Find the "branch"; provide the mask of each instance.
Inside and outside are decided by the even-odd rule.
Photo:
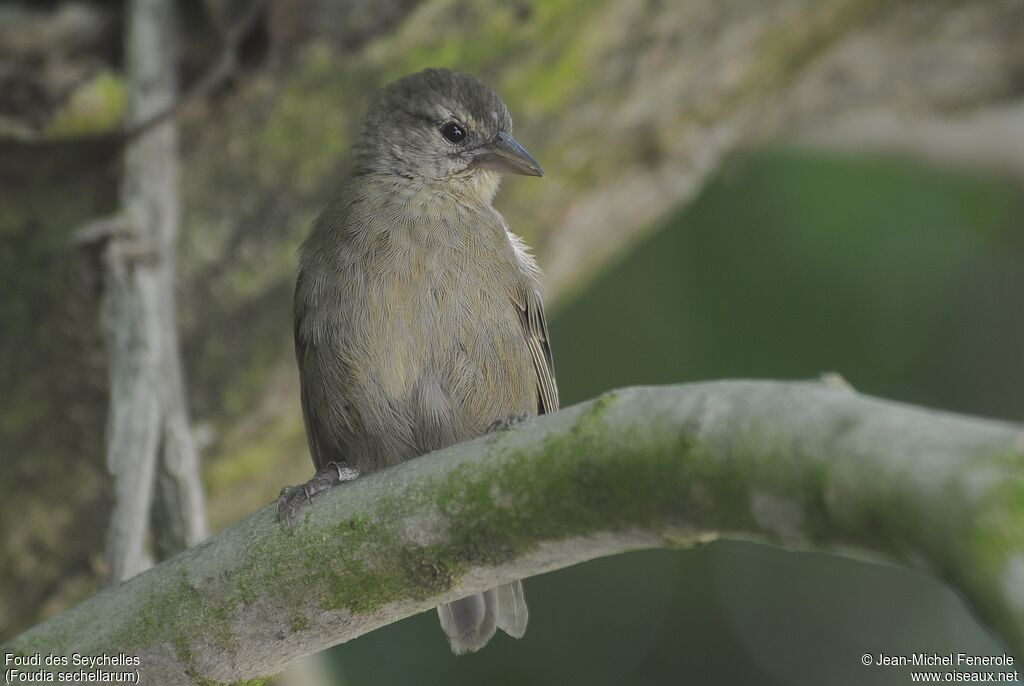
[[[4,651],[136,655],[148,683],[235,681],[277,673],[293,660],[473,592],[595,558],[641,548],[691,546],[721,536],[742,536],[792,547],[864,552],[928,571],[958,588],[1019,657],[1024,656],[1024,433],[1013,425],[953,415],[865,397],[828,384],[729,381],[678,386],[625,389],[516,427],[366,476],[320,497],[292,537],[275,520],[273,507],[266,507],[204,543],[32,629],[4,647]]]

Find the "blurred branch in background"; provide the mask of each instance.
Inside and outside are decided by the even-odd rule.
[[[1020,658],[1024,652],[1024,433],[1019,426],[931,411],[863,396],[835,383],[730,382],[624,389],[497,434],[431,454],[344,485],[318,499],[294,536],[275,519],[274,507],[266,507],[207,542],[28,631],[3,647],[7,651],[137,655],[145,678],[163,684],[233,682],[274,674],[296,659],[470,593],[606,555],[644,548],[694,546],[725,534],[797,547],[863,552],[928,571],[958,588]]]
[[[383,80],[427,66],[448,66],[478,73],[512,96],[517,120],[552,170],[549,182],[531,198],[514,197],[514,225],[530,227],[555,296],[575,288],[668,211],[694,196],[731,150],[783,134],[829,145],[866,145],[941,161],[968,159],[976,166],[1024,173],[1003,144],[1018,145],[1022,126],[1012,107],[1020,102],[1024,57],[1018,43],[1024,24],[1024,4],[1017,0],[988,0],[976,3],[858,0],[636,2],[629,0],[560,3],[557,9],[522,3],[391,0],[338,3],[322,0],[273,0],[262,15],[256,3],[210,0],[206,5],[221,52],[210,57],[209,34],[188,35],[190,50],[206,54],[207,65],[194,90],[207,95],[235,69],[243,40],[258,21],[277,68],[260,78],[260,88],[223,93],[236,123],[204,120],[188,164],[196,171],[214,170],[229,148],[235,163],[248,171],[251,196],[273,195],[298,203],[297,216],[322,199],[332,174],[310,179],[288,167],[293,156],[310,166],[325,152],[341,157],[334,140],[357,122],[363,97]],[[43,143],[61,139],[67,128],[55,125],[74,116],[96,72],[70,68],[33,70],[25,49],[10,53],[10,73],[19,75],[17,93],[38,93],[0,107],[0,136]],[[53,44],[60,36],[72,46],[85,45],[105,25],[103,8],[82,2],[71,10],[20,20]],[[220,204],[238,213],[238,196],[208,187],[189,191],[206,210],[196,221],[216,222]],[[283,117],[294,127],[286,154],[270,141],[270,126]],[[272,231],[281,220],[272,212],[248,229]],[[52,46],[55,64],[72,63],[68,49]],[[329,45],[336,55],[310,54],[302,48]],[[24,45],[0,31],[0,44]],[[268,129],[249,129],[249,119],[262,120]],[[276,165],[256,180],[251,169]],[[78,40],[65,39],[70,27],[78,27]],[[304,141],[299,131],[319,131]]]
[[[102,322],[108,358],[110,403],[107,425],[107,465],[114,483],[114,500],[106,545],[109,583],[129,578],[147,567],[146,539],[152,512],[155,545],[160,559],[200,542],[207,535],[206,516],[197,458],[189,426],[176,323],[175,270],[180,207],[177,127],[168,119],[139,134],[125,149],[120,213],[112,218],[88,225],[75,238],[97,256],[102,274]],[[174,0],[133,0],[127,9],[126,58],[128,77],[129,125],[146,122],[171,107],[177,97],[178,39]]]
[[[991,128],[988,121],[1022,102],[1024,4],[1018,0],[989,0],[977,3],[858,0],[832,0],[788,3],[733,1],[665,3],[652,28],[624,3],[620,21],[648,40],[646,46],[613,62],[618,69],[602,77],[616,102],[602,104],[601,115],[574,126],[570,141],[587,134],[605,141],[607,151],[616,150],[615,138],[627,141],[637,159],[623,165],[622,173],[604,169],[591,192],[562,204],[541,256],[552,290],[561,295],[586,284],[589,277],[679,203],[694,197],[734,150],[779,138],[806,140],[830,147],[856,148],[860,142],[874,149],[940,162],[970,161],[973,168],[1013,172],[1024,182],[1024,165],[1013,155],[1024,138],[1024,119],[1011,117],[1007,125]],[[957,137],[943,135],[949,128],[957,131]],[[628,86],[616,81],[632,76]]]

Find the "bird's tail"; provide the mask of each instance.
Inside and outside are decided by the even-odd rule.
[[[453,652],[458,655],[479,650],[488,642],[498,628],[514,638],[520,638],[524,635],[528,619],[528,611],[521,581],[516,581],[487,591],[439,606],[438,611],[441,625],[449,640]]]

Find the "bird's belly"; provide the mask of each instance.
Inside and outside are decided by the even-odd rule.
[[[490,294],[481,283],[461,273],[456,280],[439,278],[415,284],[394,284],[395,292],[382,288],[375,324],[364,329],[366,335],[359,345],[370,361],[362,371],[360,383],[370,392],[355,393],[356,397],[375,399],[373,403],[357,408],[366,431],[354,437],[377,465],[385,466],[483,434],[495,420],[536,412],[537,399],[536,376],[514,305],[505,293]],[[398,291],[418,294],[399,308]]]

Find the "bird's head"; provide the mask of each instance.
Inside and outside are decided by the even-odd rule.
[[[493,195],[502,172],[541,177],[543,172],[539,164],[511,135],[512,122],[506,106],[497,94],[483,82],[467,74],[443,69],[428,69],[395,81],[382,90],[369,110],[357,156],[359,172],[385,174],[411,179],[453,184],[471,192]]]

